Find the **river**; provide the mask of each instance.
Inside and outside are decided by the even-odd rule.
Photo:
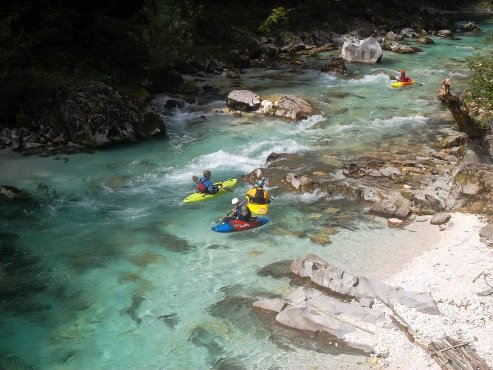
[[[215,221],[230,210],[231,197],[242,197],[250,185],[240,181],[234,192],[207,202],[186,205],[180,201],[195,188],[190,178],[209,168],[215,181],[240,176],[264,165],[270,152],[314,154],[336,164],[369,153],[428,153],[437,137],[452,130],[450,114],[438,102],[435,95],[442,80],[452,75],[454,90],[463,86],[467,73],[466,58],[487,48],[483,43],[485,35],[460,35],[458,40],[434,38],[435,45],[417,45],[424,51],[410,56],[385,52],[382,62],[376,65],[348,64],[348,77],[311,70],[245,70],[235,87],[225,77],[208,80],[225,94],[234,88],[247,88],[262,96],[291,94],[306,98],[321,110],[321,114],[292,124],[275,118],[235,117],[214,110],[224,107],[224,101],[209,101],[206,105],[188,104],[176,109],[163,109],[168,97],[160,96],[152,103],[164,114],[169,137],[144,143],[67,156],[41,157],[4,152],[0,153],[0,184],[15,186],[34,194],[36,202],[21,208],[11,207],[1,210],[0,239],[3,256],[0,262],[0,358],[4,367],[55,369],[261,369],[363,367],[366,359],[345,353],[339,347],[320,343],[274,325],[274,317],[252,311],[251,303],[257,299],[287,294],[294,288],[286,272],[288,263],[274,264],[314,253],[339,266],[375,277],[386,277],[421,249],[411,235],[403,236],[401,231],[387,228],[386,219],[368,215],[368,206],[345,199],[328,198],[325,194],[301,194],[269,189],[275,198],[268,215],[270,222],[261,228],[241,233],[221,234],[210,230]],[[420,84],[409,88],[391,89],[388,73],[396,75],[401,68]],[[493,30],[493,24],[479,24],[483,31]]]

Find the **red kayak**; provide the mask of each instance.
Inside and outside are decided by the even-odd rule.
[[[257,217],[250,221],[237,220],[237,219],[224,223],[219,224],[211,228],[213,231],[222,232],[234,232],[247,230],[255,228],[263,225],[269,221],[267,218],[261,217]]]

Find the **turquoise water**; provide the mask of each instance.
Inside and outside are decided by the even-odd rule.
[[[379,277],[389,258],[402,263],[408,257],[395,242],[398,231],[386,228],[386,220],[367,215],[365,205],[343,199],[332,199],[323,194],[298,194],[269,189],[275,198],[268,216],[271,222],[260,228],[243,233],[221,234],[210,231],[215,220],[229,211],[232,196],[242,197],[249,185],[241,182],[232,193],[205,203],[185,205],[180,201],[194,189],[190,178],[208,168],[216,180],[237,177],[263,165],[271,152],[316,154],[330,162],[381,153],[427,153],[437,136],[450,130],[450,114],[438,105],[435,94],[443,78],[451,76],[458,91],[467,74],[465,58],[484,49],[483,36],[461,35],[458,41],[435,39],[436,45],[421,46],[423,53],[407,56],[386,52],[380,65],[348,65],[348,78],[320,72],[248,71],[241,77],[241,88],[250,88],[262,96],[292,94],[308,98],[322,111],[321,115],[296,123],[250,116],[237,117],[214,112],[225,105],[220,101],[201,106],[192,104],[171,112],[162,110],[167,97],[158,97],[154,103],[165,114],[168,138],[130,146],[122,146],[89,154],[54,157],[24,157],[5,152],[0,155],[0,184],[16,186],[33,194],[35,201],[1,209],[0,312],[0,358],[5,367],[56,369],[108,369],[301,368],[346,362],[357,367],[358,356],[344,356],[339,348],[310,340],[273,324],[274,317],[253,312],[250,303],[257,299],[287,294],[293,287],[286,273],[288,264],[275,264],[314,253],[338,265]],[[403,67],[421,85],[399,90],[390,89],[387,73],[394,74]],[[211,82],[226,92],[232,89],[228,80],[219,78]],[[317,244],[316,239],[330,234],[331,243]],[[481,29],[492,30],[493,26],[484,24]]]

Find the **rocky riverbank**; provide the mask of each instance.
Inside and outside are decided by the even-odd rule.
[[[3,128],[0,132],[0,149],[8,148],[24,154],[41,154],[72,153],[91,150],[117,144],[136,142],[158,136],[165,136],[166,130],[162,118],[151,107],[139,100],[122,94],[115,89],[101,82],[93,81],[77,81],[59,88],[55,94],[46,98],[45,105],[41,107],[35,120],[25,127]]]
[[[275,313],[275,320],[285,326],[302,330],[329,334],[334,345],[344,343],[371,356],[357,368],[368,368],[439,369],[441,362],[447,356],[446,351],[438,353],[434,346],[446,337],[452,338],[457,345],[468,349],[458,354],[451,351],[449,356],[459,356],[463,362],[475,361],[484,365],[483,369],[493,366],[493,347],[489,339],[493,333],[491,296],[493,281],[493,250],[485,245],[493,240],[493,235],[482,217],[455,213],[446,226],[435,226],[440,239],[434,242],[427,235],[426,219],[408,226],[402,232],[413,232],[416,236],[412,243],[423,243],[427,250],[401,267],[394,266],[399,272],[382,281],[366,278],[337,268],[314,256],[294,261],[291,266],[292,277],[304,277],[302,285],[285,297],[255,302],[253,307]],[[403,240],[398,244],[404,249],[412,246]],[[454,367],[458,357],[450,357]],[[386,264],[393,264],[393,259],[390,255]],[[478,235],[483,232],[483,241]],[[467,352],[469,357],[460,357]]]

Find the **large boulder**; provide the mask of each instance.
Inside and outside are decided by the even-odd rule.
[[[320,291],[312,288],[299,287],[283,299],[267,299],[252,303],[255,308],[277,313],[275,320],[284,326],[313,334],[320,333],[327,333],[333,338],[346,340],[346,336],[353,334],[363,335],[373,333],[379,328],[392,326],[386,318],[384,312],[363,307],[359,305],[342,302],[332,297],[325,295]],[[366,344],[350,339],[346,344],[353,349],[358,349],[366,353],[371,353],[374,349]]]
[[[370,63],[376,63],[380,61],[383,55],[383,51],[378,41],[373,35],[363,40],[354,39],[350,38],[346,38],[342,48],[341,57],[345,60],[349,62]]]
[[[71,153],[114,144],[144,140],[156,136],[163,136],[166,132],[164,123],[159,114],[151,107],[142,101],[122,94],[104,83],[93,81],[78,81],[62,87],[51,96],[37,122],[31,127],[4,129],[0,135],[0,147],[7,147],[26,154],[31,154],[67,152]]]
[[[247,90],[233,90],[228,94],[227,99],[227,106],[235,110],[246,111],[254,111],[260,108],[261,100],[259,96],[251,91]]]
[[[314,284],[330,290],[338,294],[353,297],[359,300],[364,299],[378,300],[388,306],[392,306],[397,303],[416,310],[416,311],[429,314],[440,314],[439,310],[435,302],[429,293],[421,292],[406,291],[401,288],[391,286],[378,280],[367,278],[363,276],[356,275],[350,272],[342,270],[328,263],[316,255],[309,254],[303,259],[294,260],[291,266],[291,272],[303,278],[309,278]]]
[[[291,95],[287,95],[280,98],[278,102],[277,102],[275,115],[279,117],[286,117],[295,120],[303,119],[318,113],[318,112],[311,104],[304,100],[295,96]]]
[[[67,88],[61,91],[58,101],[58,128],[63,134],[66,140],[87,147],[100,147],[115,143],[132,142],[151,137],[165,134],[165,127],[159,115],[150,107],[138,100],[122,95],[111,87],[101,82],[92,81]]]

